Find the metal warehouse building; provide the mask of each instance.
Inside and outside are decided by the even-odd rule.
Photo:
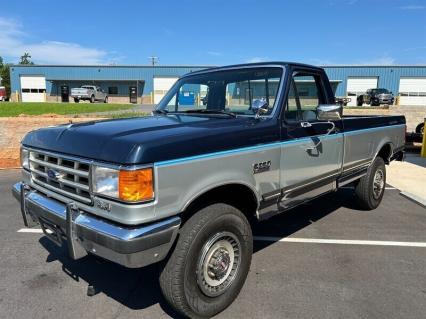
[[[161,99],[177,78],[189,72],[196,71],[210,66],[91,66],[29,65],[13,65],[11,69],[11,77],[12,99],[27,102],[62,101],[67,102],[71,88],[92,84],[99,86],[108,93],[109,101],[123,103],[127,102],[148,104],[157,103]],[[372,88],[385,88],[393,92],[395,96],[399,96],[399,105],[426,105],[426,66],[328,66],[324,67],[338,97],[352,97],[350,104],[355,105],[357,96]]]

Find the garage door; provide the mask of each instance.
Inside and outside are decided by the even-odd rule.
[[[177,81],[178,77],[158,77],[153,79],[154,89],[154,103],[158,105],[159,102],[164,96],[175,82]]]
[[[21,90],[21,97],[23,102],[45,102],[46,81],[44,76],[33,75],[29,76],[30,75],[20,76]]]
[[[347,81],[347,95],[350,99],[351,97],[351,102],[347,105],[356,106],[356,97],[360,95],[365,93],[368,89],[377,88],[378,78],[376,77],[354,77],[352,78],[348,78]]]
[[[426,106],[426,78],[400,78],[399,93],[400,98],[399,105],[422,105]]]

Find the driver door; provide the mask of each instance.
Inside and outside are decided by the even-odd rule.
[[[317,120],[316,109],[320,104],[329,104],[335,101],[328,101],[324,89],[321,73],[306,71],[297,71],[292,74],[289,91],[282,121],[281,147],[280,180],[283,194],[279,204],[283,210],[313,198],[321,194],[335,189],[337,177],[340,173],[343,153],[343,135],[339,133],[342,126],[341,120],[332,123]],[[335,124],[335,129],[330,131]]]

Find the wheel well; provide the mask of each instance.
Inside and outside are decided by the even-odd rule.
[[[379,152],[378,152],[377,156],[383,158],[384,162],[387,164],[391,163],[390,162],[390,158],[392,154],[392,148],[390,144],[388,143],[384,145],[383,145]]]
[[[256,195],[254,193],[249,187],[241,184],[227,184],[211,189],[200,195],[190,203],[181,215],[182,215],[183,223],[199,210],[211,204],[219,202],[228,204],[237,208],[249,219],[249,221],[255,217],[258,204]]]

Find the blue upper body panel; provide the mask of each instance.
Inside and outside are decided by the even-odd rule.
[[[237,117],[239,118],[180,115],[168,115],[137,118],[100,121],[64,125],[36,130],[26,135],[22,142],[24,146],[101,161],[128,165],[135,164],[150,163],[218,151],[273,142],[279,140],[279,132],[274,119],[257,120],[249,117]]]

